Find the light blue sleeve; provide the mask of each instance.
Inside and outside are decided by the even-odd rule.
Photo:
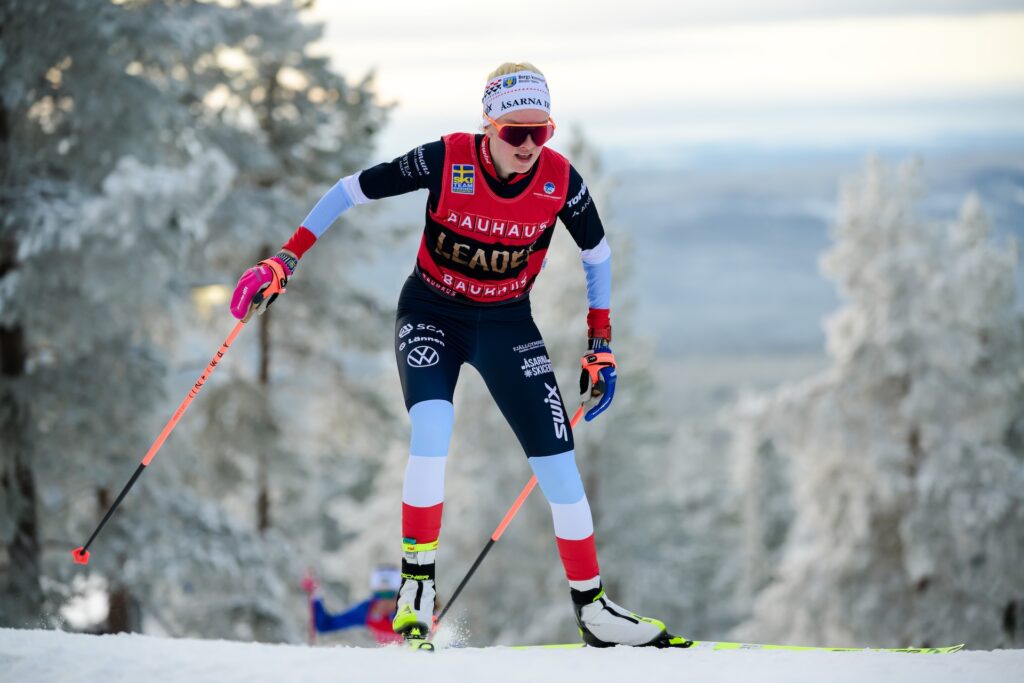
[[[612,275],[611,262],[611,251],[606,239],[602,238],[601,242],[596,247],[581,252],[581,259],[586,277],[588,301],[590,308],[609,309],[610,305]]]
[[[611,259],[609,258],[598,264],[589,264],[584,261],[583,266],[586,276],[588,304],[590,308],[605,309],[610,309],[611,283]]]
[[[355,205],[366,203],[372,200],[365,197],[359,185],[357,173],[340,180],[320,199],[301,224],[319,239],[343,212]]]

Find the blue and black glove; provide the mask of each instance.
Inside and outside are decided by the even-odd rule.
[[[608,408],[613,401],[616,381],[616,364],[614,355],[608,345],[608,340],[599,338],[590,338],[590,351],[581,358],[580,393],[580,403],[586,408],[585,419],[591,421]]]

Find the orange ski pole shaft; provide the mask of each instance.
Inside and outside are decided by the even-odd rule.
[[[441,621],[492,547],[495,545],[537,484],[537,479],[534,474],[522,490],[499,524],[467,573],[459,584],[437,619],[437,624]],[[574,428],[583,415],[584,407],[580,406],[570,422],[570,427]]]
[[[151,446],[145,455],[129,481],[122,490],[84,546],[77,548],[73,551],[74,561],[79,564],[88,564],[89,556],[88,548],[98,535],[126,495],[158,452],[177,424],[191,403],[215,369],[243,327],[245,322],[239,321],[223,343],[208,365]]]
[[[491,537],[494,542],[498,541],[507,527],[537,484],[537,479],[535,474],[525,486],[501,522],[495,530]],[[570,427],[574,428],[583,414],[583,408],[581,405],[570,422]]]

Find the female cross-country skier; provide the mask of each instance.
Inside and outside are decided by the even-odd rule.
[[[665,646],[670,638],[662,622],[630,613],[605,596],[599,571],[591,512],[575,460],[573,434],[541,335],[532,318],[529,292],[542,266],[558,218],[580,247],[590,309],[587,318],[588,352],[582,358],[581,399],[589,422],[611,405],[616,379],[610,324],[611,252],[595,205],[582,178],[564,156],[544,146],[555,132],[547,81],[540,71],[529,63],[505,63],[489,75],[483,90],[483,134],[452,133],[397,158],[344,178],[326,193],[277,254],[244,272],[231,299],[231,311],[239,320],[266,309],[275,297],[261,294],[273,281],[282,284],[294,273],[299,261],[343,211],[357,205],[422,189],[428,190],[424,231],[414,267],[401,292],[397,307],[395,347],[402,388],[411,423],[411,445],[402,494],[402,576],[392,628],[412,641],[428,635],[435,598],[435,564],[441,528],[445,464],[454,421],[453,393],[463,363],[475,366],[517,437],[551,507],[557,546],[568,582],[576,619],[585,643],[601,647],[619,644]]]

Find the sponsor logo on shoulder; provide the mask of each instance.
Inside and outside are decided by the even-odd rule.
[[[415,168],[417,172],[421,177],[430,175],[430,172],[426,162],[424,147],[421,146],[416,148],[414,162]]]
[[[401,327],[397,333],[399,337],[405,337],[414,329],[412,324],[406,324]]]
[[[583,197],[587,192],[587,185],[583,183],[578,193],[571,199],[567,202],[566,206],[570,208],[574,207],[578,203],[580,202]]]
[[[458,194],[466,194],[470,195],[475,194],[475,166],[471,164],[453,164],[452,168],[451,191]]]

